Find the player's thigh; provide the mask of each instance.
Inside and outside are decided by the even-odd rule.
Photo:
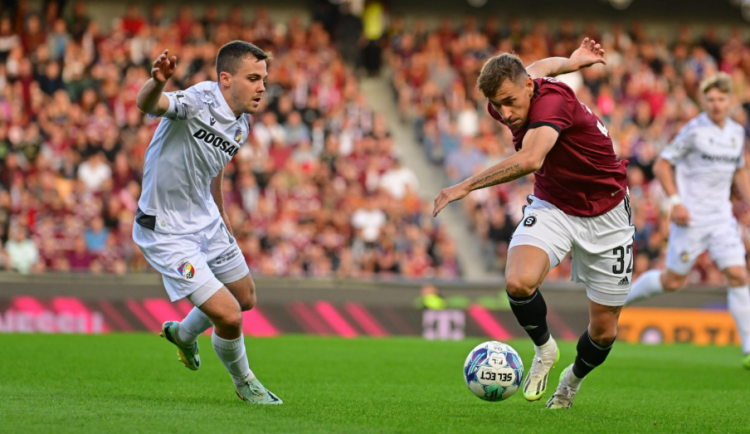
[[[137,225],[133,231],[133,240],[139,247],[147,260],[162,276],[165,288],[171,300],[175,301],[189,296],[199,290],[208,297],[222,286],[216,279],[208,265],[205,254],[201,251],[199,239],[194,235],[181,235],[161,234]],[[195,305],[196,301],[191,300]]]
[[[545,249],[532,245],[517,245],[509,251],[505,269],[506,287],[507,292],[511,295],[521,297],[529,295],[540,286],[547,274],[550,268],[550,261],[548,253]]]
[[[681,226],[671,223],[666,258],[666,268],[677,275],[685,276],[689,274],[699,255],[703,253],[709,246],[704,228]]]
[[[238,280],[230,283],[225,283],[225,285],[237,300],[243,312],[251,309],[255,306],[256,302],[255,284],[250,273],[248,273]]]
[[[747,279],[746,272],[746,263],[745,259],[746,253],[745,247],[738,229],[736,220],[733,219],[725,224],[720,224],[713,227],[709,235],[708,250],[711,257],[719,269],[723,271],[728,281],[730,286],[741,286],[745,284]]]
[[[590,317],[589,330],[589,334],[596,344],[606,346],[610,345],[614,340],[617,334],[617,326],[622,306],[613,306],[605,305],[589,300],[589,313]]]
[[[568,227],[568,217],[558,209],[549,203],[535,199],[532,204],[526,207],[523,218],[516,229],[510,242],[505,274],[508,293],[512,295],[521,296],[529,294],[539,286],[550,269],[558,265],[570,250],[572,243]]]
[[[586,286],[589,299],[594,302],[606,306],[622,306],[631,287],[634,261],[633,238],[635,234],[635,227],[631,225],[629,209],[621,203],[618,207],[601,216],[578,220],[580,227],[573,249],[572,278],[575,282],[581,283]]]
[[[212,230],[207,232],[209,235],[205,250],[209,267],[219,282],[225,285],[236,298],[243,310],[250,310],[255,305],[255,287],[243,255],[235,239],[229,232],[222,221],[218,221]]]

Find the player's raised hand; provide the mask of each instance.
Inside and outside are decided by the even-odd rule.
[[[587,37],[582,42],[580,47],[571,54],[570,59],[577,61],[581,68],[593,65],[599,63],[607,65],[603,57],[604,51],[597,42]]]
[[[681,204],[676,204],[672,209],[671,213],[671,217],[672,221],[679,226],[687,226],[690,222],[690,218],[689,213],[685,207]]]
[[[471,191],[463,186],[463,184],[456,184],[456,185],[443,189],[434,201],[433,217],[436,217],[441,210],[448,204],[451,202],[462,199],[464,197]]]
[[[162,52],[153,63],[153,67],[151,71],[151,75],[154,80],[161,83],[165,82],[175,73],[177,59],[175,55],[168,59],[169,50],[167,49]]]

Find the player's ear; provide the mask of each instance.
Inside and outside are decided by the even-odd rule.
[[[218,81],[224,86],[229,86],[231,82],[231,74],[225,71],[223,71],[219,74]]]
[[[534,82],[531,76],[527,76],[525,80],[525,87],[528,94],[530,98],[533,96],[534,88]]]

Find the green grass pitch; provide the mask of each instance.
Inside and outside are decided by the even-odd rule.
[[[594,371],[584,383],[571,410],[546,410],[543,405],[557,384],[557,375],[575,356],[575,343],[561,343],[562,360],[553,371],[547,393],[539,402],[527,403],[520,392],[506,402],[483,402],[470,393],[462,380],[461,369],[467,353],[481,341],[431,342],[413,338],[373,339],[346,339],[297,336],[246,340],[252,368],[262,382],[285,401],[284,406],[250,406],[236,398],[229,376],[211,348],[210,339],[201,338],[203,367],[197,372],[188,371],[177,361],[174,347],[156,336],[143,334],[99,335],[0,335],[0,433],[356,433],[573,433],[590,432],[625,433],[750,432],[750,371],[741,369],[738,348],[678,346],[637,346],[618,343],[604,366]],[[519,351],[528,368],[533,350],[529,340],[509,342]]]

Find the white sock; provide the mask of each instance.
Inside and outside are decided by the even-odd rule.
[[[728,308],[734,319],[741,339],[743,355],[750,353],[750,290],[748,285],[740,287],[732,287],[728,289]]]
[[[218,357],[222,361],[232,377],[235,384],[239,384],[245,381],[250,380],[256,377],[250,369],[244,344],[244,336],[231,340],[227,340],[220,337],[214,332],[212,335],[212,343]]]
[[[574,389],[578,389],[585,378],[579,378],[573,373],[572,364],[565,372],[561,382],[563,382]]]
[[[177,339],[181,344],[190,344],[196,341],[197,337],[199,336],[212,326],[212,324],[208,316],[203,313],[198,307],[194,307],[183,320],[178,328]]]
[[[633,284],[625,302],[626,307],[634,302],[650,298],[660,293],[664,292],[660,278],[663,271],[657,270],[649,270],[642,274]]]
[[[535,352],[536,355],[543,358],[552,356],[552,355],[556,356],[557,348],[556,341],[550,336],[549,340],[541,346],[534,346]]]

